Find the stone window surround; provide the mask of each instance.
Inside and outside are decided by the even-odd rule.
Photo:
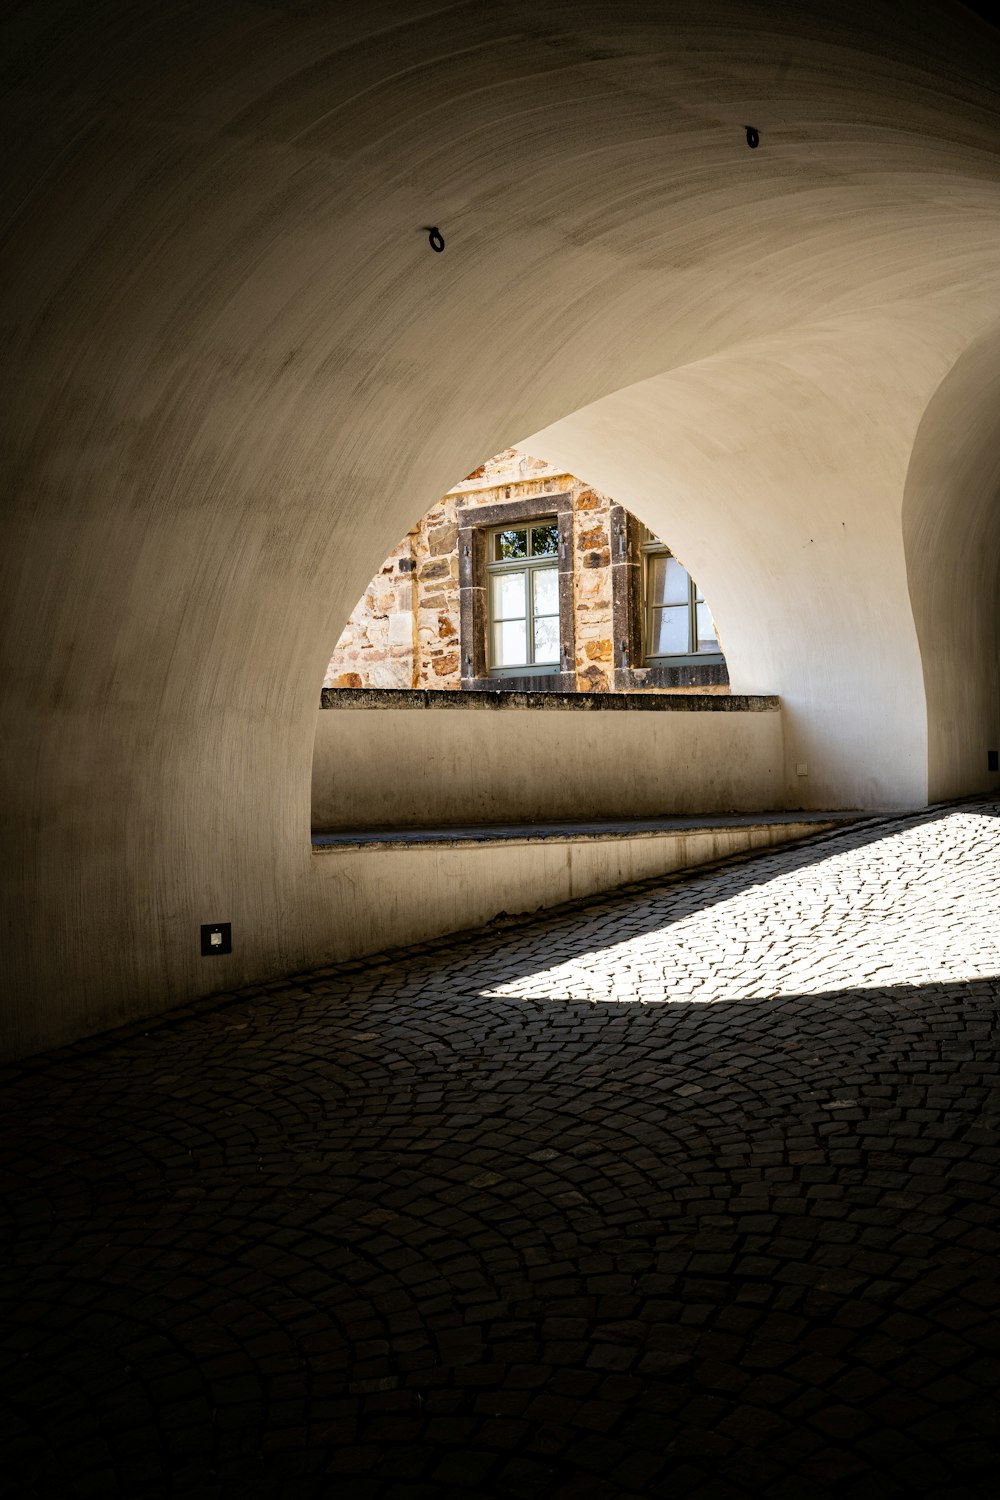
[[[530,691],[574,692],[576,687],[573,575],[573,522],[572,495],[565,491],[457,511],[460,614],[460,664],[462,689],[479,691],[514,690],[521,686]],[[561,670],[518,677],[507,674],[494,677],[489,676],[487,639],[489,614],[488,599],[487,541],[490,531],[499,526],[518,525],[550,516],[556,519],[559,537],[558,576]]]
[[[610,510],[612,607],[612,625],[614,649],[613,689],[619,693],[644,688],[729,686],[729,676],[725,661],[702,664],[687,663],[670,666],[643,664],[643,622],[641,524],[623,505],[613,504]]]
[[[460,657],[461,689],[468,691],[524,690],[569,693],[576,691],[573,509],[570,491],[457,510],[460,607]],[[526,522],[549,515],[556,516],[560,540],[559,569],[560,641],[562,671],[519,677],[490,677],[487,650],[488,610],[487,536],[496,526]],[[643,666],[643,644],[641,522],[622,505],[613,503],[609,513],[614,660],[612,690],[619,693],[654,688],[729,687],[729,674],[725,663]]]

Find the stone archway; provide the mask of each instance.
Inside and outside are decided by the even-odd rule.
[[[4,705],[9,853],[3,869],[11,938],[4,948],[8,1053],[22,1053],[213,991],[313,964],[346,918],[308,863],[309,783],[316,696],[331,633],[409,520],[482,457],[645,383],[740,365],[733,351],[777,338],[777,364],[794,356],[801,330],[856,319],[855,359],[826,365],[833,409],[849,403],[877,308],[908,331],[870,353],[863,392],[886,412],[877,470],[899,494],[920,399],[910,400],[911,364],[930,392],[968,342],[995,320],[999,294],[995,33],[956,3],[906,17],[884,0],[839,7],[835,18],[774,0],[761,6],[640,0],[609,17],[587,3],[309,8],[150,3],[140,29],[110,0],[78,10],[24,5],[3,22],[10,83],[2,105],[12,160],[3,208],[5,370]],[[926,751],[909,706],[921,683],[911,618],[897,609],[903,565],[891,504],[871,510],[891,556],[886,636],[902,664],[899,798],[914,797]],[[811,760],[835,716],[810,719],[818,695],[789,698]],[[748,467],[764,482],[782,466],[756,407],[744,415],[762,456]],[[199,923],[232,920],[233,954],[207,961],[199,954]],[[773,505],[798,523],[825,510],[790,482]],[[813,602],[802,570],[789,628]],[[445,253],[429,249],[426,225],[445,230]],[[606,487],[628,501],[626,464]],[[745,684],[769,664],[743,653]],[[746,149],[749,111],[762,145]],[[855,713],[849,680],[838,717]]]

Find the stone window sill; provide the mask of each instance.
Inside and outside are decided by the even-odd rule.
[[[707,693],[604,692],[598,693],[492,690],[488,691],[362,689],[337,689],[323,688],[320,709],[379,709],[383,710],[418,709],[479,710],[524,709],[550,711],[733,712],[776,712],[781,708],[777,695],[758,695]]]

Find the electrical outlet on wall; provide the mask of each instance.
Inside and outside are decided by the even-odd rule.
[[[806,777],[808,774],[808,767],[807,763],[802,762],[796,764],[796,773],[797,777]]]
[[[232,934],[231,923],[218,923],[201,925],[201,956],[212,956],[232,953]]]

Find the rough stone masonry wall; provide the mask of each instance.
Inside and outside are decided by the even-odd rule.
[[[460,688],[460,612],[457,545],[457,510],[538,498],[538,515],[546,514],[545,496],[571,493],[575,558],[574,594],[577,688],[598,693],[613,689],[613,659],[610,500],[556,467],[509,449],[486,462],[431,507],[384,562],[356,606],[336,646],[323,685],[329,687],[426,688],[456,690]]]
[[[379,571],[370,581],[341,634],[325,676],[324,686],[344,687],[410,688],[414,685],[415,585],[414,530],[408,533],[383,563]]]
[[[614,688],[613,601],[612,591],[610,514],[612,503],[607,497],[574,479],[572,483],[574,551],[574,601],[576,673],[578,690],[604,693]]]

